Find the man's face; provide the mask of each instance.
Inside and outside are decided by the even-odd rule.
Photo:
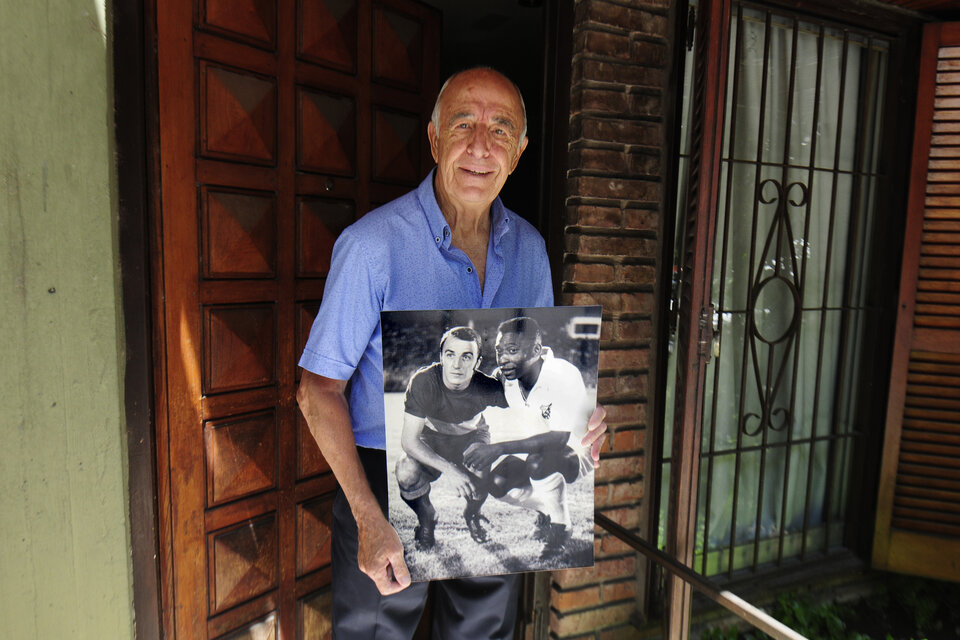
[[[442,379],[445,386],[449,389],[459,391],[467,388],[479,363],[476,343],[472,340],[463,340],[454,336],[449,336],[445,341],[442,347],[441,354]]]
[[[431,122],[428,126],[428,136],[433,157],[438,166],[436,186],[438,199],[442,207],[448,203],[456,208],[488,207],[499,193],[507,178],[516,167],[520,156],[527,144],[527,137],[520,138],[523,121],[523,112],[519,98],[512,84],[499,74],[486,70],[473,70],[461,74],[452,79],[444,92],[439,110],[438,129]]]
[[[525,374],[540,355],[535,340],[513,332],[498,334],[496,346],[496,354],[498,366],[506,379],[513,380]]]

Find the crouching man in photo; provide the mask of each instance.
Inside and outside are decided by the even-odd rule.
[[[476,369],[480,363],[481,337],[470,327],[455,327],[445,332],[440,343],[440,361],[420,369],[411,378],[405,394],[401,445],[405,454],[397,462],[396,475],[402,499],[417,514],[418,522],[414,537],[417,548],[423,550],[433,548],[438,514],[430,498],[431,484],[444,474],[453,480],[458,496],[466,500],[463,516],[472,538],[479,543],[487,542],[487,533],[481,523],[480,508],[487,494],[480,477],[466,468],[463,462],[464,451],[473,445],[490,443],[489,429],[482,413],[489,406],[507,407],[502,384]]]
[[[496,349],[499,368],[495,373],[502,384],[508,404],[515,416],[513,438],[489,443],[480,442],[470,445],[464,453],[464,465],[476,474],[489,475],[487,486],[491,495],[504,501],[537,511],[535,536],[544,542],[541,560],[550,560],[564,554],[570,534],[570,515],[565,486],[594,469],[590,449],[581,445],[594,404],[589,401],[580,371],[571,363],[555,356],[548,347],[542,345],[542,334],[539,324],[532,318],[518,316],[499,325]]]

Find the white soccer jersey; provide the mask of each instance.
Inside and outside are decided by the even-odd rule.
[[[592,409],[580,371],[568,361],[555,357],[548,347],[542,349],[543,365],[537,380],[532,389],[525,396],[518,380],[502,380],[507,401],[511,411],[523,412],[525,416],[523,423],[528,430],[527,435],[531,435],[549,430],[570,432],[568,444],[579,455],[581,476],[593,468],[589,448],[581,446],[580,442],[586,433],[587,423]]]

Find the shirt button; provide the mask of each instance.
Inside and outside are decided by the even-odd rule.
[[[468,267],[467,270],[468,273],[472,273],[473,271],[472,267]]]
[[[442,242],[441,241],[441,239],[438,235],[436,238],[435,236],[435,241],[438,243]]]
[[[449,228],[444,228],[443,233],[443,234],[445,237],[449,235],[450,233],[450,232]]]

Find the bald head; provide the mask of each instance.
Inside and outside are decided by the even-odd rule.
[[[455,73],[448,78],[442,86],[439,92],[432,112],[431,119],[435,128],[439,128],[439,121],[441,109],[441,102],[448,87],[459,77],[464,75],[471,76],[469,75],[485,74],[497,77],[511,86],[516,95],[522,117],[519,138],[522,140],[527,135],[527,115],[524,101],[519,88],[514,82],[501,73],[489,67],[483,66],[478,66]]]

